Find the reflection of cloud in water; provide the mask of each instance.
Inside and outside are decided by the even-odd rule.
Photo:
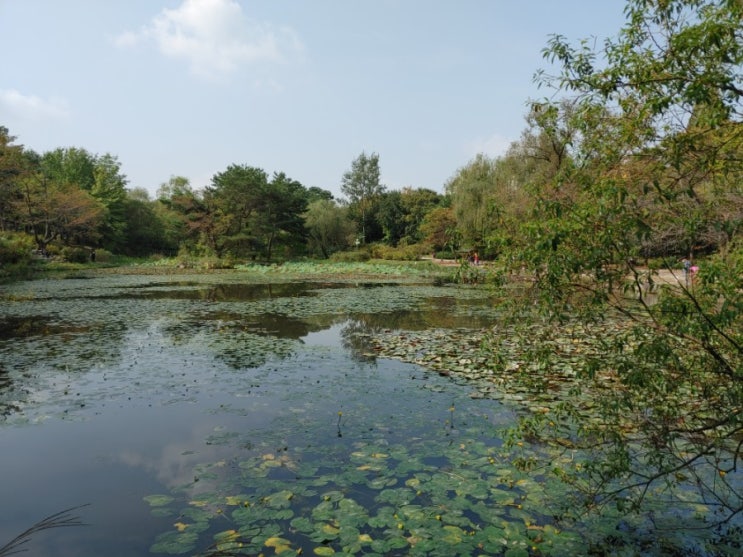
[[[117,454],[115,458],[121,463],[134,468],[139,468],[152,475],[165,486],[171,489],[192,484],[191,495],[209,488],[207,482],[194,482],[197,467],[202,464],[218,462],[234,454],[235,448],[223,446],[205,444],[204,440],[213,431],[206,427],[196,427],[190,432],[190,436],[163,445],[158,452],[147,453],[136,450],[127,449]],[[200,446],[198,450],[193,449]]]
[[[303,343],[309,346],[324,346],[337,348],[342,346],[341,341],[340,334],[346,322],[337,323],[328,328],[317,331],[308,332],[302,339]]]

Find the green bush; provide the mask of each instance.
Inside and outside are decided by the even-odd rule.
[[[330,257],[330,260],[336,262],[363,262],[368,261],[371,257],[367,249],[360,249],[359,250],[347,251],[333,253]]]
[[[63,259],[68,262],[73,263],[85,263],[90,261],[90,250],[80,247],[66,246],[61,249],[60,255]]]
[[[370,247],[371,257],[377,259],[403,261],[414,261],[420,259],[421,255],[425,252],[425,248],[419,244],[393,247],[382,244],[375,244]]]
[[[18,233],[4,233],[0,238],[0,262],[4,265],[9,264],[13,265],[27,263],[31,260],[32,254],[36,246],[32,237],[26,234]]]
[[[446,250],[443,250],[435,252],[434,257],[437,259],[447,259],[454,260],[458,257],[456,253],[451,251]]]

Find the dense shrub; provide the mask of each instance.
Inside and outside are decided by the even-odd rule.
[[[455,252],[446,250],[442,250],[434,253],[434,257],[437,259],[449,259],[453,260],[457,259],[458,255]]]
[[[28,235],[19,233],[3,233],[0,237],[0,264],[5,265],[12,264],[10,265],[25,263],[30,260],[35,247],[35,243],[32,237]]]
[[[361,262],[368,261],[371,257],[369,251],[365,249],[360,249],[358,250],[339,252],[334,253],[330,256],[330,260],[336,262]]]
[[[61,249],[60,254],[65,261],[72,263],[85,263],[90,261],[91,250],[80,247],[66,246]]]
[[[414,261],[420,259],[421,255],[425,252],[425,247],[418,244],[394,247],[382,244],[375,244],[370,247],[371,257],[377,259],[404,261]]]
[[[95,249],[96,256],[95,261],[102,263],[108,263],[113,262],[114,258],[113,254],[109,251],[105,249]]]

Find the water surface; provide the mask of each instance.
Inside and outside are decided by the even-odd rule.
[[[491,423],[508,416],[495,401],[470,401],[467,390],[414,366],[369,356],[365,340],[375,329],[480,326],[493,321],[484,296],[473,294],[469,300],[444,288],[391,284],[303,283],[253,284],[238,277],[142,277],[130,276],[29,282],[3,287],[0,309],[0,445],[4,454],[0,463],[0,542],[4,543],[42,517],[75,505],[91,504],[78,511],[88,526],[42,532],[31,541],[34,555],[146,555],[159,535],[173,528],[180,503],[227,485],[240,474],[240,464],[267,455],[282,455],[286,462],[320,462],[346,469],[352,453],[367,444],[426,446],[427,440],[452,437],[452,405],[491,438]],[[152,512],[147,495],[176,493],[173,514]],[[272,471],[265,481],[295,480],[295,465]],[[194,551],[206,549],[212,540],[206,535]]]

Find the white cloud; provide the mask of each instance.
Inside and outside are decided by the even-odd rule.
[[[34,95],[25,95],[14,89],[2,89],[0,92],[0,113],[9,114],[10,116],[27,120],[47,120],[51,119],[56,120],[66,119],[71,115],[66,101],[56,98],[44,99]]]
[[[188,61],[191,72],[200,77],[210,79],[226,76],[238,70],[241,66],[261,62],[284,62],[303,50],[301,42],[293,30],[255,21],[245,16],[237,0],[184,0],[180,6],[174,9],[165,9],[137,32],[126,31],[114,39],[115,45],[122,47],[130,47],[143,42],[153,41],[162,54],[168,57]]]
[[[473,157],[479,154],[484,154],[490,157],[498,157],[504,155],[507,151],[513,141],[497,134],[495,134],[486,138],[479,138],[471,142],[467,147],[468,154]]]

